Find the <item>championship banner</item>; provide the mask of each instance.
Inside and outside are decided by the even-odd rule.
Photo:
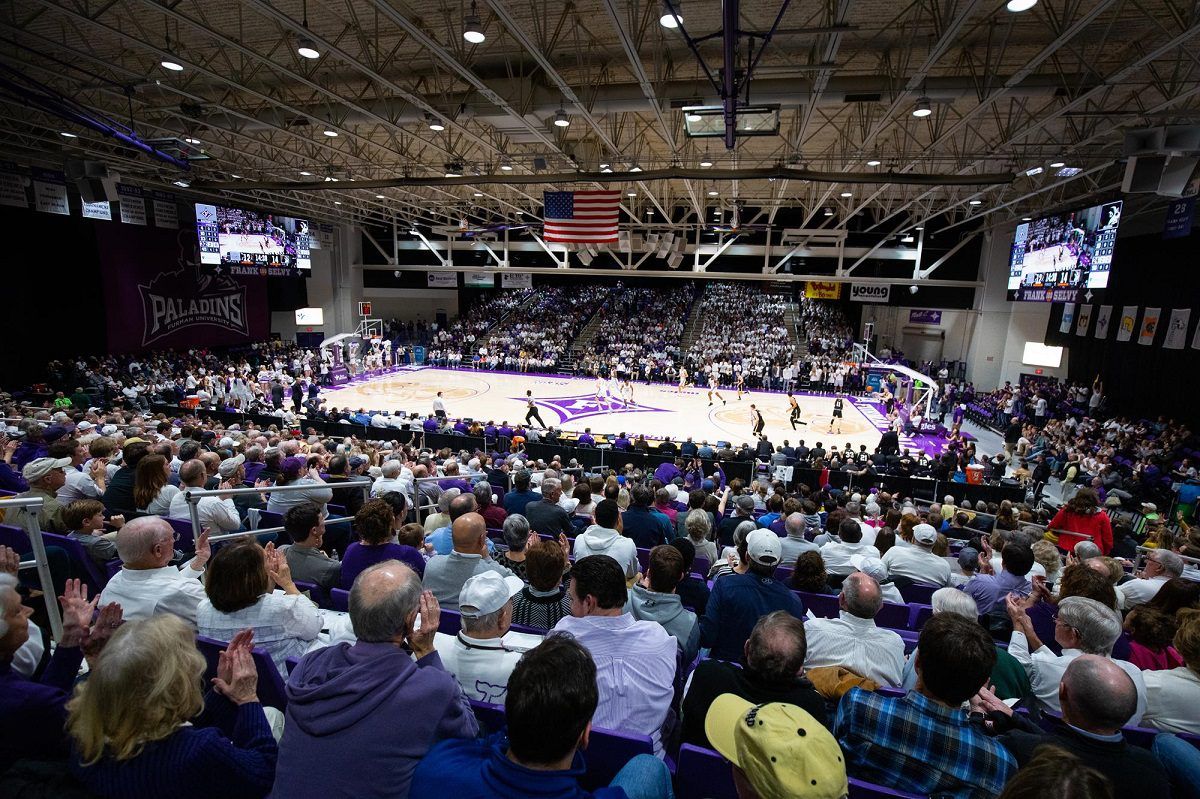
[[[841,283],[833,282],[824,282],[808,281],[805,285],[805,297],[809,299],[839,300],[841,296]]]
[[[1060,323],[1060,333],[1066,334],[1070,334],[1074,321],[1075,307],[1075,303],[1066,303],[1063,307],[1062,317]]]
[[[1183,349],[1186,338],[1187,329],[1190,319],[1191,308],[1186,309],[1173,309],[1163,344],[1164,349],[1171,349],[1176,350]]]
[[[1152,344],[1157,333],[1160,319],[1161,308],[1145,308],[1140,329],[1138,344],[1148,346]]]
[[[62,172],[42,169],[33,169],[33,185],[36,211],[61,215],[70,215],[65,176]]]
[[[127,186],[119,183],[117,190],[119,197],[119,205],[120,219],[122,223],[145,226],[148,222],[145,201],[142,189],[136,186]]]
[[[1080,305],[1077,316],[1076,335],[1082,336],[1086,336],[1088,331],[1091,319],[1092,307],[1090,304]]]
[[[1124,306],[1121,314],[1117,336],[1117,341],[1126,342],[1131,340],[1136,325],[1137,311],[1137,306]]]
[[[195,229],[167,230],[153,227],[95,226],[103,281],[109,351],[113,353],[170,348],[188,349],[202,342],[207,346],[243,344],[268,338],[270,332],[266,277],[236,277],[212,274],[201,265]]]
[[[1096,319],[1095,336],[1098,339],[1104,339],[1107,337],[1113,306],[1109,305],[1101,305]]]
[[[23,174],[15,163],[5,161],[0,163],[0,205],[23,208],[29,208],[29,203],[26,188],[29,184],[29,179]]]
[[[454,272],[433,272],[427,272],[427,287],[434,288],[458,288],[458,275]]]
[[[890,285],[882,285],[860,284],[855,283],[850,285],[850,297],[851,301],[859,302],[880,303],[887,303],[890,298]]]
[[[152,190],[151,195],[155,226],[160,228],[179,229],[179,215],[177,202],[174,194],[158,190]]]
[[[111,204],[107,200],[90,203],[82,202],[82,216],[85,218],[97,219],[111,221],[112,215]]]
[[[532,288],[532,273],[517,273],[501,272],[501,288]]]

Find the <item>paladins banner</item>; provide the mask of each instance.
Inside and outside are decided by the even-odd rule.
[[[266,278],[214,275],[201,268],[195,230],[187,226],[178,230],[99,224],[96,232],[103,274],[109,351],[114,352],[236,344],[266,339],[270,333]]]

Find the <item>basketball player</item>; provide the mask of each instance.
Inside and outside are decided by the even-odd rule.
[[[531,419],[536,419],[540,427],[545,428],[547,427],[540,415],[539,410],[532,396],[532,390],[526,390],[527,413],[525,419],[526,424],[531,424]]]
[[[834,433],[834,421],[837,420],[837,433],[841,434],[841,420],[843,416],[843,398],[838,395],[835,399],[829,426],[829,433]]]
[[[745,380],[743,372],[739,371],[737,377],[736,383],[737,399],[739,402],[745,389]]]
[[[712,365],[708,378],[708,387],[707,394],[709,407],[713,406],[713,397],[720,399],[723,405],[727,404],[726,401],[719,392],[719,380],[718,371],[715,365]]]
[[[684,388],[687,384],[688,374],[686,367],[681,364],[679,368],[678,377],[678,387],[677,394],[681,394]]]
[[[789,419],[792,429],[795,430],[797,423],[807,426],[806,422],[800,420],[801,408],[790,389],[787,393],[790,408],[789,413]]]
[[[598,405],[603,405],[603,395],[605,394],[607,384],[602,374],[597,370],[596,377],[595,388],[594,392],[595,396],[595,400]]]
[[[757,438],[763,438],[763,431],[765,423],[764,419],[761,413],[753,403],[750,407],[751,415],[751,419],[753,427],[753,435]]]
[[[627,377],[621,384],[620,388],[621,397],[626,406],[634,405],[638,404],[634,400],[634,388],[630,379]]]
[[[610,372],[609,378],[606,384],[606,396],[615,403],[621,400],[621,389],[616,372]]]

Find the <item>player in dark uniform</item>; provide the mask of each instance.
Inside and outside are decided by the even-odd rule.
[[[531,419],[536,419],[541,428],[546,428],[547,426],[540,416],[538,408],[532,396],[532,390],[527,390],[526,395],[527,409],[527,413],[524,420],[527,424],[531,423]]]
[[[765,422],[761,413],[753,403],[750,407],[751,415],[751,419],[753,426],[753,433],[755,437],[762,438]]]
[[[808,426],[806,422],[800,421],[801,408],[790,390],[787,392],[790,408],[789,420],[793,430],[795,430],[797,424]]]
[[[837,420],[837,433],[841,434],[840,424],[843,417],[843,398],[839,396],[835,399],[829,426],[829,432],[834,432],[834,421]]]

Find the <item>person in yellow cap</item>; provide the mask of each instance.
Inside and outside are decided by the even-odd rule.
[[[843,753],[833,735],[808,712],[794,705],[782,703],[754,704],[734,694],[723,694],[712,703],[705,720],[705,731],[712,746],[732,763],[735,786],[741,799],[841,799],[848,794],[848,781]]]

